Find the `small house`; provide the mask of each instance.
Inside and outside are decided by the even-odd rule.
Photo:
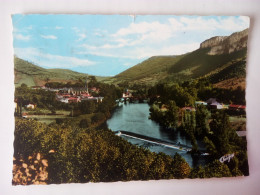
[[[195,105],[197,106],[198,105],[202,105],[207,106],[207,102],[201,101],[195,101]]]
[[[68,99],[68,103],[76,103],[80,101],[80,99],[75,97],[71,97],[69,98]]]
[[[182,107],[181,110],[184,111],[193,112],[197,110],[193,107]]]
[[[36,105],[31,103],[30,102],[27,106],[26,104],[26,108],[29,109],[35,109],[36,107]]]
[[[223,109],[223,104],[219,103],[216,99],[217,98],[211,98],[206,101],[209,108],[214,109]]]

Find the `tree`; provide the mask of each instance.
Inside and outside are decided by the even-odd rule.
[[[210,129],[208,120],[209,122],[210,113],[205,106],[199,105],[198,105],[196,109],[196,135],[200,136],[198,137],[203,137],[207,135],[208,134]]]
[[[95,114],[91,119],[92,123],[97,123],[105,119],[106,118],[104,114],[100,112],[96,113]]]
[[[214,155],[216,155],[218,151],[217,150],[215,145],[206,135],[203,140],[206,146],[206,148],[209,153],[209,154]]]
[[[213,162],[209,164],[205,167],[205,171],[206,177],[231,177],[232,175],[227,165],[223,163],[222,163],[218,160],[214,160]]]
[[[45,125],[33,120],[29,120],[21,119],[17,118],[15,122],[15,127],[14,138],[15,136],[14,145],[14,156],[17,157],[25,157],[25,158],[34,153],[42,150],[40,141],[46,128]]]
[[[214,144],[216,147],[219,157],[223,155],[228,153],[233,152],[231,147],[230,146],[229,141],[231,133],[229,133],[233,131],[230,124],[228,115],[224,112],[218,112],[212,117],[213,119],[210,124],[210,128],[213,133],[212,140]]]
[[[154,103],[155,104],[152,104],[149,110],[150,112],[150,117],[151,119],[160,123],[161,123],[161,118],[162,120],[163,116],[162,112],[161,112],[158,104]]]
[[[197,167],[192,169],[190,174],[190,178],[205,178],[206,176],[205,170],[204,167],[200,166]]]
[[[165,126],[173,128],[177,128],[178,122],[178,110],[179,110],[177,106],[176,105],[175,101],[171,100],[170,100],[167,105],[166,108],[167,106],[167,112],[166,110],[164,118],[165,122]]]
[[[81,112],[81,113],[86,114],[90,114],[95,112],[96,108],[96,104],[93,100],[89,100],[87,101],[83,101],[80,103],[79,104],[79,108]]]
[[[173,161],[173,173],[174,177],[179,179],[188,177],[190,173],[191,169],[188,163],[182,158],[180,154],[176,153],[174,156]]]
[[[91,119],[87,118],[86,119],[82,119],[79,124],[80,127],[82,128],[86,128],[90,126],[91,124]]]

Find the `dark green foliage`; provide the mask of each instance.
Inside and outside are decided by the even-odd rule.
[[[245,105],[245,90],[244,90],[240,87],[239,87],[236,89],[227,89],[219,88],[205,87],[201,87],[198,92],[198,98],[201,100],[208,100],[208,99],[213,97],[218,99],[219,100],[223,103],[228,104],[232,103],[235,104],[240,104]]]
[[[206,107],[200,105],[196,107],[196,127],[195,134],[199,137],[203,137],[208,134],[210,129],[209,124],[210,113]]]
[[[170,100],[167,104],[163,105],[165,106],[164,108],[165,110],[159,107],[159,105],[155,103],[150,108],[150,118],[155,121],[159,123],[164,127],[176,129],[178,124],[178,112],[179,108],[178,108],[173,100]]]
[[[222,163],[218,160],[215,160],[204,167],[199,166],[191,170],[190,177],[191,178],[203,178],[220,177],[226,177],[237,176],[241,176],[244,174],[236,167],[232,169],[231,170],[230,165],[236,161],[237,163],[237,160],[236,159],[232,159],[230,163],[230,164],[228,164]]]
[[[248,175],[248,168],[246,152],[246,142],[237,135],[235,131],[231,126],[229,120],[228,111],[221,111],[215,112],[212,109],[212,115],[206,106],[197,106],[195,111],[187,111],[184,109],[175,112],[174,116],[180,116],[176,119],[172,114],[167,117],[166,113],[170,114],[169,109],[169,101],[175,100],[177,105],[182,106],[193,105],[189,102],[194,102],[194,98],[192,101],[191,94],[196,97],[198,93],[198,100],[206,100],[211,97],[219,97],[221,101],[226,102],[226,103],[233,99],[236,103],[243,103],[245,100],[244,91],[240,88],[234,90],[213,88],[211,84],[206,79],[197,80],[188,82],[184,82],[180,85],[174,84],[176,85],[159,84],[148,90],[149,95],[156,98],[151,99],[153,103],[150,109],[150,118],[156,121],[166,127],[171,127],[170,124],[178,124],[178,120],[180,125],[176,125],[177,129],[185,133],[186,136],[191,140],[192,148],[191,154],[200,154],[198,147],[197,140],[203,138],[204,143],[208,153],[210,154],[212,159],[219,159],[222,155],[235,153],[235,159],[228,163],[227,162],[228,168],[233,176]],[[196,177],[196,175],[201,173],[195,171],[191,177]],[[198,177],[204,177],[202,172]],[[233,96],[238,97],[236,101]]]
[[[233,136],[237,136],[233,129],[231,129],[231,128],[228,116],[227,115],[225,112],[218,112],[212,116],[213,119],[210,124],[210,128],[213,133],[212,140],[214,143],[218,152],[219,156],[233,152],[234,152],[231,146],[230,145],[230,140],[233,139]]]
[[[84,119],[82,119],[79,124],[79,127],[82,128],[87,128],[91,126],[91,120],[88,118]]]
[[[210,82],[215,83],[232,78],[238,78],[242,77],[245,78],[246,76],[246,62],[244,57],[243,59],[233,60],[229,63],[231,63],[231,65],[216,73],[210,76],[209,77]]]
[[[24,106],[30,103],[37,104],[35,105],[39,108],[49,109],[51,111],[55,111],[55,109],[61,108],[63,107],[64,108],[68,107],[62,103],[57,101],[55,97],[55,93],[50,91],[46,91],[41,89],[32,89],[28,87],[24,84],[22,84],[21,87],[17,87],[15,91],[15,98],[17,99],[17,103],[23,107]]]
[[[215,154],[216,156],[218,152],[214,143],[206,136],[205,136],[203,140],[205,144],[207,150],[210,154],[215,156]]]
[[[104,120],[105,118],[106,120],[106,117],[104,113],[98,112],[99,113],[95,113],[93,117],[91,119],[92,123],[97,123]]]
[[[190,138],[192,146],[192,153],[194,153],[198,152],[198,147],[196,137],[195,138],[196,132],[196,116],[195,112],[185,111],[183,111],[182,114],[182,123],[180,129],[185,132],[186,135]]]
[[[179,73],[184,70],[193,69],[191,68],[197,67],[192,72],[192,76],[191,74],[190,78],[197,78],[201,76],[203,76],[218,68],[227,63],[233,60],[241,58],[245,56],[246,54],[246,49],[241,50],[230,54],[212,55],[207,54],[209,50],[210,49],[207,48],[203,49],[199,49],[190,53],[186,55],[181,59],[173,66],[171,67],[170,72],[173,73]]]
[[[200,166],[197,167],[191,170],[190,177],[191,178],[205,178],[206,176],[206,175],[204,167]]]
[[[159,101],[166,104],[169,100],[174,100],[177,106],[179,107],[190,106],[194,105],[194,103],[196,95],[196,90],[192,90],[189,88],[184,88],[180,86],[177,84],[170,85],[166,84],[159,84],[153,87],[152,87],[148,90],[148,94],[150,97],[154,97],[159,96],[158,101]]]
[[[205,168],[205,174],[207,178],[214,177],[231,177],[232,175],[227,165],[223,163],[222,163],[218,160],[214,160],[212,163],[208,164]]]
[[[162,153],[157,154],[133,145],[119,137],[109,130],[97,130],[90,128],[84,129],[73,126],[65,122],[59,125],[55,124],[50,125],[49,127],[35,121],[16,118],[15,140],[14,143],[15,150],[14,157],[25,158],[30,155],[40,152],[48,159],[48,170],[49,179],[48,183],[95,182],[123,181],[136,180],[161,179],[182,178],[188,177],[190,172],[190,167],[180,155],[176,154],[174,159]],[[50,150],[56,151],[53,153],[49,153]]]
[[[173,167],[173,173],[175,177],[175,178],[182,179],[180,178],[185,178],[189,176],[191,170],[187,162],[177,153],[174,155],[173,162],[174,166]]]
[[[95,112],[96,110],[97,105],[96,101],[83,101],[80,103],[78,103],[78,108],[81,112],[83,114],[90,114]]]
[[[166,111],[165,112],[164,116],[165,126],[168,127],[173,128],[177,128],[178,122],[178,112],[179,108],[176,105],[175,101],[171,100],[165,105],[167,105],[166,109],[168,110]]]
[[[14,144],[14,157],[27,157],[30,155],[34,154],[34,153],[42,151],[41,142],[41,138],[42,138],[45,131],[44,127],[46,127],[44,125],[34,120],[26,120],[16,119],[15,129],[14,136],[15,137]]]

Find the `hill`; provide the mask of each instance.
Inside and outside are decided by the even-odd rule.
[[[42,68],[31,63],[16,57],[14,59],[14,66],[15,82],[15,86],[19,86],[23,83],[24,83],[28,86],[40,86],[45,84],[47,80],[53,82],[74,82],[78,80],[78,79],[82,79],[86,78],[87,74],[77,72],[65,69],[48,69]],[[104,79],[106,79],[106,77],[96,77],[98,81],[100,81]]]
[[[192,52],[177,56],[154,56],[140,63],[113,77],[96,77],[98,81],[117,84],[127,82],[130,84],[140,84],[153,85],[159,82],[167,82],[171,83],[176,82],[181,82],[192,79],[203,78],[207,78],[214,84],[219,87],[227,88],[240,86],[245,89],[246,61],[247,43],[248,33],[248,29],[242,30],[244,31],[234,33],[229,36],[223,36],[213,37],[201,43],[200,48]],[[47,81],[67,82],[69,81],[74,82],[79,79],[84,79],[87,75],[87,74],[75,72],[70,70],[62,69],[45,69],[23,60],[15,57],[15,85],[18,86],[24,83],[29,86],[42,85]]]
[[[122,82],[122,81],[142,83],[145,84],[149,83],[150,84],[155,84],[158,80],[166,78],[168,76],[168,72],[171,67],[183,57],[183,55],[179,55],[181,56],[154,56],[146,60],[141,63],[134,66],[119,74],[114,77],[114,82]]]
[[[248,29],[233,34],[232,35],[223,37],[213,37],[201,43],[200,48],[192,52],[178,56],[154,56],[131,68],[117,75],[113,79],[114,83],[124,82],[153,85],[158,82],[182,82],[186,80],[194,79],[202,77],[210,77],[211,82],[216,84],[224,81],[222,80],[232,79],[240,82],[241,80],[245,81],[245,74],[247,43]],[[226,86],[221,84],[218,86],[224,87]]]

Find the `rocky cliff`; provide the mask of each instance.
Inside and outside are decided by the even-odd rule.
[[[208,53],[209,55],[228,54],[242,49],[247,47],[248,31],[248,29],[242,30],[244,31],[234,33],[229,36],[221,36],[213,37],[205,41],[200,44],[200,48],[210,48],[210,50]]]

